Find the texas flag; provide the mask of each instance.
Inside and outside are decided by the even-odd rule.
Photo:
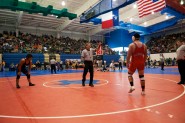
[[[110,28],[114,26],[118,26],[119,24],[119,18],[118,14],[119,16],[118,10],[113,10],[115,11],[111,11],[102,15],[101,14],[102,24],[102,29]]]

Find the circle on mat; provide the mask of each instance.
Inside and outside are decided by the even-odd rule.
[[[82,81],[83,80],[53,80],[55,81],[46,82],[43,84],[45,87],[58,88],[75,87],[76,89],[76,87],[80,87],[81,89]],[[97,79],[99,80],[93,80],[93,83],[95,86],[99,86],[107,84],[109,82],[106,80],[101,80]],[[89,81],[91,80],[86,80],[86,86],[89,85]]]

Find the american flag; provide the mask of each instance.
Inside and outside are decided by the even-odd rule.
[[[152,12],[157,12],[161,10],[166,7],[166,5],[165,0],[139,0],[137,1],[139,16],[140,18],[147,15],[154,13]]]

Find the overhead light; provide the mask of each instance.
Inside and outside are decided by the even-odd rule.
[[[62,1],[61,4],[63,6],[65,6],[65,1]]]
[[[169,13],[166,12],[163,14],[167,15]]]
[[[154,14],[154,11],[152,11],[151,14]]]
[[[169,16],[167,14],[165,18],[168,19],[169,19]]]
[[[144,22],[144,25],[147,25],[147,22]]]
[[[137,8],[137,5],[135,4],[134,3],[133,8]]]
[[[133,20],[133,18],[130,18],[130,22],[134,21]]]
[[[116,0],[113,0],[114,3]]]
[[[185,3],[183,2],[185,1],[181,0],[180,4],[183,5]]]

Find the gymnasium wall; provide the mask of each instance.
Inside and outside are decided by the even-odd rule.
[[[103,55],[103,61],[104,59],[107,63],[109,65],[113,59],[115,62],[119,62],[118,61],[120,57],[120,55]],[[81,59],[81,55],[78,55],[74,54],[76,55],[68,54],[62,54],[61,53],[60,58],[64,63],[66,59],[75,59],[73,60],[77,59]]]
[[[122,29],[118,29],[118,30],[113,31],[104,35],[106,44],[109,44],[107,45],[111,48],[122,47],[128,47],[131,42],[132,44],[132,37],[134,33],[130,33],[127,31]],[[140,40],[143,42],[144,42],[144,37],[141,36]]]
[[[81,59],[81,55],[79,54],[60,54],[60,57],[61,61],[65,62],[66,59]]]
[[[4,61],[6,62],[6,66],[9,66],[11,63],[18,64],[22,58],[26,58],[26,55],[28,54],[24,53],[4,53],[2,56]],[[32,54],[33,56],[32,63],[36,63],[36,62],[38,59],[41,63],[44,62],[44,55],[42,54]]]
[[[106,62],[107,65],[110,65],[111,61],[114,60],[114,62],[118,62],[118,61],[120,57],[120,55],[104,55],[103,58]]]
[[[26,58],[26,55],[28,54],[24,53],[6,53],[2,54],[3,61],[4,60],[6,63],[6,67],[8,67],[11,63],[18,64],[22,58]],[[74,60],[78,59],[79,60],[81,59],[81,55],[79,54],[53,54],[56,56],[56,60],[58,61],[62,60],[61,61],[65,62],[66,59],[70,59]],[[33,53],[32,55],[33,55],[32,63],[34,63],[35,64],[38,59],[40,62],[41,63],[45,62],[49,62],[49,58],[50,54],[37,54]],[[107,64],[110,64],[112,60],[115,60],[113,61],[118,62],[118,60],[120,57],[120,55],[105,55],[104,54],[103,59],[107,61]],[[0,62],[1,60],[1,53],[0,55]]]
[[[177,57],[176,53],[175,52],[173,53],[163,53],[164,57],[167,58],[172,58],[172,59]],[[150,54],[150,55],[151,60],[155,60],[154,59],[158,61],[160,60],[160,53],[158,54]]]

